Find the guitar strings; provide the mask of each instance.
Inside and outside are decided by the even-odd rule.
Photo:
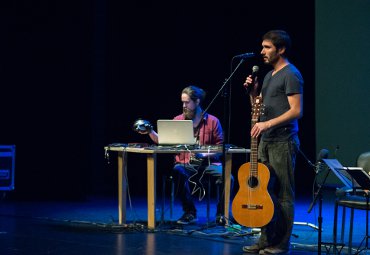
[[[252,172],[254,167],[253,164],[255,164],[255,157],[254,153],[256,153],[255,143],[256,141],[252,139],[255,139],[251,137],[251,146],[253,150],[250,155],[249,172],[249,178],[245,181],[247,182],[246,184],[249,188],[249,186],[251,183],[253,176]],[[248,189],[247,204],[250,205],[251,203],[252,193],[251,188]],[[251,127],[252,129],[255,124],[256,124],[255,120],[252,116],[252,120]]]

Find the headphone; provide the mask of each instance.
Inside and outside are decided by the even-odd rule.
[[[139,118],[139,119],[136,120],[133,125],[132,128],[134,131],[142,134],[146,134],[150,133],[153,129],[153,127],[151,123],[149,121],[145,120]]]

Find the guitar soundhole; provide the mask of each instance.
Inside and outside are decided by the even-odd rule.
[[[249,178],[248,181],[248,186],[252,188],[255,188],[258,184],[258,179],[254,176],[253,176]]]

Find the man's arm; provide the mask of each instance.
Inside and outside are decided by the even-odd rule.
[[[255,99],[258,95],[259,94],[258,90],[259,86],[258,77],[255,77],[254,81],[252,78],[252,75],[249,75],[246,79],[243,85],[247,92],[248,90],[249,92],[249,96],[251,105],[253,105]],[[254,83],[252,86],[252,82]]]
[[[290,107],[290,109],[281,115],[273,119],[263,122],[259,122],[255,124],[251,130],[251,136],[253,137],[257,137],[263,132],[269,129],[274,126],[282,124],[290,121],[294,119],[298,119],[302,117],[303,113],[303,101],[302,94],[292,94],[292,95],[287,96]]]
[[[154,143],[158,144],[158,134],[153,130],[148,134],[151,139]]]

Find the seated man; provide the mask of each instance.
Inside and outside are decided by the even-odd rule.
[[[201,182],[205,180],[204,175],[209,174],[216,176],[221,180],[222,172],[222,165],[220,159],[221,154],[211,153],[202,153],[194,155],[193,153],[187,152],[175,155],[175,163],[174,170],[180,174],[184,183],[183,188],[180,193],[183,211],[183,216],[176,222],[179,224],[188,224],[197,222],[197,211],[191,196],[199,191],[199,197],[201,200],[204,196],[204,190]],[[203,111],[201,105],[205,97],[205,93],[203,89],[195,86],[188,86],[182,90],[181,97],[184,112],[173,119],[178,120],[192,120],[194,129],[195,142],[200,145],[222,145],[223,141],[223,131],[220,122],[218,118]],[[218,200],[216,221],[219,222],[221,220],[222,204]],[[156,143],[158,143],[158,135],[153,129],[149,133],[150,138]]]

